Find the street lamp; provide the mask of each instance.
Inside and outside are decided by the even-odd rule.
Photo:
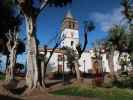
[[[85,60],[83,60],[84,64],[84,74],[85,72]]]
[[[65,82],[65,75],[64,71],[65,63],[65,58],[63,53],[63,82]]]

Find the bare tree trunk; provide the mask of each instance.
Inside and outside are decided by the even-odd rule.
[[[14,69],[16,62],[16,45],[14,45],[14,46],[10,51],[9,59],[10,63],[6,70],[6,81],[10,82],[10,81],[14,79]]]
[[[7,32],[7,35],[8,41],[6,45],[7,45],[8,50],[10,54],[9,53],[9,58],[6,59],[9,59],[9,64],[7,68],[6,69],[6,81],[9,82],[13,80],[14,78],[14,68],[16,64],[16,54],[17,44],[18,40],[17,42],[18,37],[18,33],[17,35],[16,30],[14,27],[14,32],[11,33],[10,29],[8,34]]]
[[[25,17],[26,19],[27,35],[28,38],[27,43],[27,67],[26,82],[28,87],[31,88],[36,88],[36,87],[41,85],[38,78],[39,78],[38,65],[38,61],[37,63],[38,59],[37,58],[38,54],[38,50],[37,52],[38,48],[37,44],[36,29],[36,18],[31,16],[32,17],[27,17],[27,16]]]
[[[41,68],[42,78],[41,82],[42,80],[42,86],[45,87],[45,79],[47,66],[45,65],[45,61],[41,61]]]
[[[47,61],[45,63],[46,58],[45,56],[44,61],[43,63],[42,61],[40,66],[38,66],[38,47],[36,33],[36,18],[35,16],[31,16],[29,17],[25,16],[26,22],[28,39],[27,48],[27,73],[26,78],[27,86],[30,88],[45,87],[45,78],[47,66],[49,61],[53,54],[55,49],[59,46],[60,42],[59,39],[55,46],[51,52],[49,57]],[[46,51],[47,53],[47,50]]]
[[[110,73],[113,79],[114,78],[115,78],[114,65],[113,56],[114,58],[114,51],[111,51],[111,52],[108,57],[108,61],[110,72]]]
[[[76,76],[77,80],[80,81],[81,79],[79,68],[79,64],[77,59],[76,61],[74,61],[75,68]]]

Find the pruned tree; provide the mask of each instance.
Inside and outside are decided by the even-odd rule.
[[[40,87],[44,86],[43,85],[42,81],[40,79],[41,75],[40,77],[41,70],[37,69],[39,68],[38,65],[38,58],[37,60],[38,54],[38,49],[37,38],[36,34],[37,28],[36,22],[38,17],[44,9],[45,9],[50,6],[54,6],[59,7],[57,6],[61,7],[64,6],[70,2],[72,1],[70,0],[40,0],[36,1],[32,0],[16,0],[20,8],[20,12],[24,15],[25,19],[26,26],[27,32],[26,31],[27,35],[27,67],[26,82],[29,89]]]
[[[83,47],[82,48],[81,44],[79,44],[76,46],[76,50],[75,51],[71,50],[68,48],[63,48],[65,56],[66,54],[67,56],[68,57],[72,59],[73,58],[73,62],[71,63],[73,63],[75,68],[74,68],[76,73],[76,77],[79,82],[81,79],[79,67],[79,59],[80,59],[82,54],[85,50],[88,42],[88,32],[92,32],[90,31],[94,30],[95,27],[93,22],[91,21],[85,21],[84,26],[84,31],[83,35],[84,39]],[[67,54],[67,52],[71,52],[71,53],[75,54],[74,57],[72,57],[72,55]]]
[[[78,80],[79,80],[81,79],[80,75],[79,66],[79,62],[78,62],[81,57],[82,53],[85,51],[88,41],[88,32],[90,32],[95,29],[94,23],[91,21],[85,21],[84,24],[84,31],[83,35],[84,39],[83,47],[82,48],[80,44],[76,46],[77,52],[77,54],[74,62],[75,68],[77,79]]]
[[[49,52],[47,47],[49,46],[45,45],[44,46],[43,50],[44,48],[44,54],[40,55],[42,60],[41,64],[41,68],[40,69],[41,71],[40,75],[41,73],[41,77],[40,77],[42,82],[42,86],[45,87],[45,83],[46,73],[48,65],[49,62],[53,54],[56,49],[57,47],[58,49],[58,47],[64,39],[66,37],[63,37],[61,38],[60,34],[58,34],[53,38],[56,39],[56,42],[52,50],[50,51]],[[48,53],[50,53],[49,55],[48,57]]]
[[[94,67],[93,70],[95,72],[94,74],[102,74],[103,73],[103,67],[102,67],[102,55],[101,55],[101,51],[102,51],[102,40],[97,40],[94,42],[94,49],[93,49],[93,52],[94,52],[93,56],[92,56],[92,62],[93,62],[94,66],[93,66]],[[97,67],[95,66],[95,61],[98,66]],[[96,68],[95,68],[96,67]]]
[[[116,25],[109,30],[109,34],[105,42],[106,47],[107,57],[109,65],[110,73],[113,79],[116,79],[116,75],[114,69],[115,65],[114,67],[114,62],[113,57],[114,59],[114,53],[115,51],[119,51],[119,56],[121,55],[124,50],[125,52],[126,47],[128,44],[127,40],[128,41],[127,35],[128,36],[123,26]]]
[[[14,72],[13,74],[14,70],[14,69],[16,62],[17,49],[18,43],[18,33],[16,32],[16,28],[14,28],[14,32],[11,32],[9,29],[9,31],[6,35],[8,39],[7,46],[9,53],[9,63],[10,61],[9,65],[6,70],[6,81],[10,82],[11,81],[14,79]]]
[[[6,56],[7,60],[6,58],[6,68],[9,63],[9,58],[8,60],[9,56],[9,52],[7,46],[5,45],[8,41],[8,38],[6,37],[6,33],[8,33],[9,29],[12,33],[14,31],[14,27],[16,27],[16,30],[19,31],[19,27],[21,24],[21,17],[19,16],[17,16],[13,13],[15,13],[14,8],[14,4],[10,1],[12,0],[1,0],[0,3],[0,9],[1,13],[0,20],[0,27],[3,27],[1,28],[0,29],[0,53],[1,53]],[[17,54],[22,54],[20,53],[24,52],[25,48],[22,41],[20,41],[21,43],[20,50],[18,47]]]
[[[70,68],[71,71],[74,75],[75,70],[74,63],[76,57],[76,53],[72,48],[68,47],[63,47],[62,50],[63,50],[63,54],[67,57],[67,67]]]

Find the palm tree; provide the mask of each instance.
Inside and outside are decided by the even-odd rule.
[[[127,39],[128,41],[127,37],[126,32],[123,26],[114,25],[116,26],[112,27],[109,31],[109,34],[107,39],[106,42],[107,55],[110,71],[110,72],[112,76],[112,78],[116,78],[115,72],[114,69],[115,66],[114,65],[113,56],[114,58],[114,53],[117,49],[120,53],[119,55],[121,55],[121,54],[126,46],[127,46]]]
[[[66,54],[67,60],[67,64],[68,62],[67,67],[70,68],[71,72],[73,73],[75,69],[74,66],[74,62],[76,59],[75,60],[76,54],[76,53],[72,48],[66,47],[63,47],[62,49],[65,56]]]
[[[133,0],[122,0],[122,3],[121,3],[124,9],[123,11],[122,11],[125,16],[128,20],[129,23],[131,23],[133,19]]]

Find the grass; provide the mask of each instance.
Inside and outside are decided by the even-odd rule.
[[[126,89],[114,88],[102,88],[94,87],[96,88],[87,86],[76,85],[72,85],[70,86],[69,86],[61,90],[59,90],[52,92],[52,94],[57,95],[61,95],[76,96],[91,97],[95,97],[100,99],[101,100],[133,100],[133,90]]]
[[[0,80],[5,80],[5,75],[1,74],[0,75]]]

